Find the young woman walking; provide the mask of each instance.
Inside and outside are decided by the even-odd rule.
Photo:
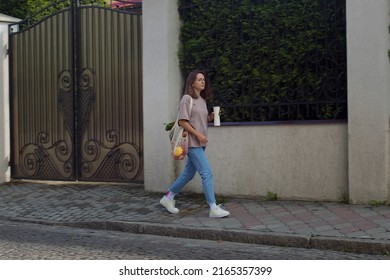
[[[211,89],[206,78],[206,72],[197,70],[189,73],[185,86],[185,91],[180,103],[179,116],[179,124],[189,133],[188,156],[185,167],[181,174],[172,185],[168,188],[168,192],[161,198],[160,202],[169,212],[174,214],[179,212],[179,209],[175,207],[175,202],[174,198],[193,177],[198,172],[201,177],[203,190],[206,200],[210,207],[209,217],[216,218],[221,218],[230,215],[229,211],[223,210],[216,202],[214,191],[213,172],[207,158],[205,151],[208,141],[207,137],[208,133],[208,123],[214,119],[214,113],[208,114],[206,101],[211,98]],[[193,100],[193,106],[190,113],[190,105],[191,97]]]

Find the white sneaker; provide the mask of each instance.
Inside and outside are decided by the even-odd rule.
[[[175,207],[175,202],[176,201],[168,199],[165,195],[161,198],[160,203],[160,204],[164,206],[170,213],[175,214],[179,212],[179,209]]]
[[[231,214],[229,213],[231,212],[222,209],[219,205],[218,206],[210,210],[209,217],[214,218],[220,218],[225,217]]]

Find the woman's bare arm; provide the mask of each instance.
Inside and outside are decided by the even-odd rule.
[[[207,143],[208,140],[207,140],[206,136],[205,136],[192,127],[188,121],[186,120],[179,120],[179,125],[182,127],[188,132],[195,136],[203,143]]]

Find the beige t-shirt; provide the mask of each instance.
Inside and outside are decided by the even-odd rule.
[[[190,110],[190,104],[191,96],[186,94],[182,98],[180,103],[179,116],[179,120],[188,120],[194,129],[198,131],[207,137],[208,135],[208,113],[206,101],[201,96],[197,99],[193,99],[193,105],[191,113]],[[207,143],[201,143],[196,136],[189,133],[189,147],[202,147],[207,145]]]

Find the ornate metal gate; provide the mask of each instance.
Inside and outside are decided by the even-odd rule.
[[[83,5],[76,1],[59,1],[56,6],[61,8],[49,16],[32,24],[26,21],[10,27],[10,65],[12,142],[11,161],[12,178],[23,179],[105,181],[121,182],[143,181],[142,66],[142,22],[140,13],[119,10],[106,6]]]

